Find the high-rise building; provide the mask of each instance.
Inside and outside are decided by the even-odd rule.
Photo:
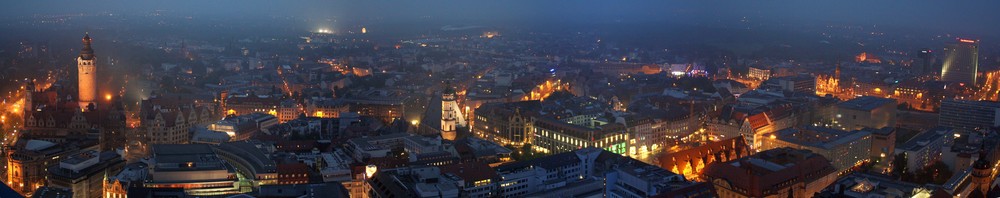
[[[978,68],[978,57],[979,45],[977,40],[963,39],[959,39],[958,43],[951,44],[947,45],[944,51],[945,56],[941,72],[941,81],[964,83],[972,85],[976,85],[976,75]]]
[[[80,108],[85,109],[89,105],[94,103],[97,96],[96,84],[97,80],[96,65],[95,66],[96,57],[92,48],[91,47],[92,40],[87,33],[82,40],[84,47],[80,52],[80,54],[77,59],[78,65],[78,99]]]
[[[457,107],[455,97],[455,92],[453,88],[448,85],[445,89],[442,94],[442,98],[441,129],[441,135],[443,139],[450,140],[455,140],[457,135],[456,126],[456,120],[457,120],[455,107]]]
[[[925,74],[936,71],[933,65],[934,61],[933,50],[925,48],[918,51],[917,56],[918,59],[914,61],[913,65],[912,70],[916,75]]]
[[[964,130],[974,130],[977,128],[982,128],[1000,126],[1000,103],[988,101],[978,101],[951,99],[945,99],[941,103],[939,118],[939,125]]]

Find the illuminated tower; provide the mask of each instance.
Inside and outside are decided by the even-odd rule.
[[[924,48],[920,50],[917,55],[918,59],[913,63],[914,67],[912,67],[915,73],[919,75],[923,75],[929,73],[934,72],[933,65],[934,60],[933,59],[933,50]]]
[[[85,109],[89,105],[96,101],[97,94],[96,86],[97,76],[96,66],[95,64],[96,58],[93,50],[90,45],[92,41],[88,33],[82,40],[84,47],[81,51],[77,60],[78,62],[78,99],[81,109]]]
[[[441,130],[441,135],[443,139],[448,140],[455,140],[457,135],[456,128],[456,120],[457,120],[455,107],[457,107],[455,92],[453,88],[448,84],[444,90],[442,94],[442,99]]]
[[[976,85],[976,76],[978,68],[978,40],[960,39],[958,43],[948,44],[944,50],[944,60],[941,72],[941,81],[963,83],[971,85]]]
[[[983,192],[988,192],[992,181],[992,166],[988,158],[987,152],[985,148],[985,144],[981,145],[979,159],[973,163],[972,177],[973,185],[976,185],[977,188]]]
[[[840,63],[838,62],[835,66],[835,71],[834,78],[839,80],[840,78],[841,71],[840,68]]]

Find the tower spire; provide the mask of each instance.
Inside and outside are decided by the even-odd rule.
[[[840,72],[841,74],[840,65],[841,63],[839,61],[836,63],[835,70],[835,79],[839,80],[840,78]]]
[[[85,60],[93,60],[94,56],[94,52],[92,48],[91,47],[92,40],[88,31],[82,39],[82,44],[84,45],[83,49],[80,52],[80,58],[84,59]]]

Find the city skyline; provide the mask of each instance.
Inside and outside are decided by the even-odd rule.
[[[996,2],[719,2],[619,2],[571,1],[450,2],[232,1],[179,1],[173,2],[100,0],[84,3],[57,0],[50,2],[13,2],[0,15],[0,62],[0,197],[349,197],[354,198],[413,197],[1000,197],[1000,36],[1000,29],[990,25]]]

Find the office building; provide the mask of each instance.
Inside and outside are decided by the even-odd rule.
[[[939,117],[939,125],[957,129],[970,131],[979,128],[987,128],[1000,126],[1000,102],[963,100],[955,99],[946,99],[941,102]]]
[[[872,132],[864,130],[846,131],[828,128],[810,127],[804,127],[800,128],[791,128],[764,135],[768,138],[763,138],[762,150],[768,150],[786,147],[809,150],[814,153],[819,154],[829,159],[838,172],[843,172],[855,166],[859,165],[869,158],[869,151],[871,150]]]
[[[943,150],[949,144],[955,133],[953,129],[948,127],[937,127],[919,134],[902,144],[896,147],[896,154],[903,154],[906,159],[907,164],[905,172],[914,172],[928,166],[932,165],[936,162],[941,160]]]
[[[183,193],[194,196],[215,196],[250,192],[250,188],[242,189],[237,179],[235,170],[215,153],[209,144],[159,144],[151,146],[152,162],[144,187],[153,190],[160,190],[183,189]]]
[[[896,116],[897,106],[896,101],[892,99],[870,96],[863,96],[843,102],[837,105],[837,113],[834,119],[836,123],[834,124],[839,124],[839,128],[843,130],[857,130],[865,128],[875,128],[892,127],[896,125]]]
[[[778,88],[783,91],[795,92],[814,93],[816,92],[816,78],[811,76],[805,75],[797,75],[795,76],[790,76],[778,77],[772,78],[765,82],[765,86],[768,86]]]
[[[936,70],[934,63],[935,62],[934,57],[933,50],[925,48],[917,51],[917,58],[912,64],[912,69],[914,74],[921,75],[938,72],[941,70]]]
[[[60,188],[70,190],[74,197],[103,197],[105,176],[119,172],[126,163],[121,156],[113,151],[107,151],[101,152],[94,150],[87,150],[67,157],[55,164],[48,167],[48,187],[53,188]]]
[[[977,75],[979,64],[978,62],[979,58],[979,41],[967,39],[959,39],[957,43],[949,44],[944,48],[944,58],[941,73],[941,80],[946,82],[963,83],[971,86],[975,86],[977,82]]]
[[[609,123],[593,120],[588,120],[597,123],[589,126],[575,124],[571,121],[568,122],[545,117],[540,118],[536,118],[533,126],[535,135],[532,144],[535,150],[539,150],[548,153],[557,153],[566,152],[582,148],[593,147],[602,148],[615,153],[623,154],[627,152],[629,136],[624,125],[616,123]]]

